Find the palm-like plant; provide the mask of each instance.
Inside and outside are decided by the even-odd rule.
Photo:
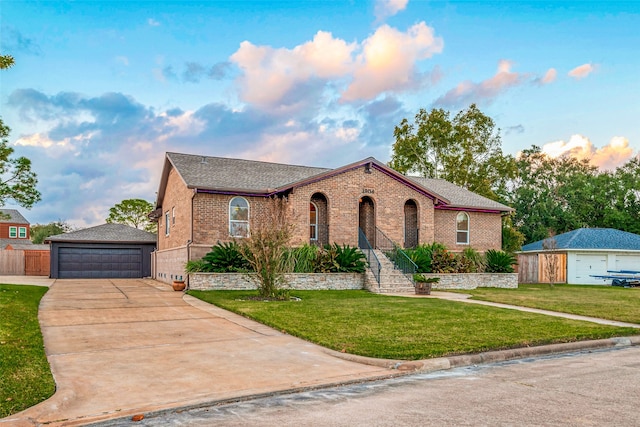
[[[508,253],[503,251],[492,250],[488,250],[485,254],[486,262],[486,267],[485,271],[489,273],[512,273],[515,271],[513,265],[517,264],[517,261],[514,255]]]

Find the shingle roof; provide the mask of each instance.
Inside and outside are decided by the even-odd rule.
[[[188,187],[193,188],[223,190],[240,190],[248,192],[267,192],[283,186],[293,182],[299,181],[330,170],[331,169],[246,160],[173,153],[166,154],[184,180]]]
[[[156,235],[152,233],[122,224],[109,223],[97,226],[48,237],[45,241],[58,242],[83,242],[106,243],[157,243]]]
[[[0,222],[2,223],[29,224],[25,217],[17,210],[13,209],[0,209]],[[8,216],[8,218],[5,217]]]
[[[4,239],[0,239],[0,249],[5,249],[7,245],[11,244],[12,246],[16,244],[29,244],[33,243],[30,240],[26,239],[6,238],[2,238]]]
[[[443,180],[409,177],[400,174],[372,157],[335,169],[282,164],[247,160],[203,156],[168,152],[165,157],[173,165],[188,187],[219,192],[269,194],[309,182],[316,179],[320,180],[355,167],[360,167],[366,164],[373,165],[384,172],[429,195],[439,199],[445,205],[452,207],[483,209],[505,212],[513,209]],[[157,206],[162,205],[168,174],[166,163],[158,194]]]
[[[640,250],[640,235],[609,228],[582,228],[555,236],[557,249],[564,250],[583,250],[587,249],[610,250]],[[542,245],[544,240],[542,240],[522,246],[522,252],[533,251],[543,251]]]
[[[511,211],[512,209],[507,206],[477,194],[459,186],[442,179],[436,179],[420,177],[408,176],[408,178],[416,182],[425,188],[447,199],[452,207],[461,207],[485,209],[493,209],[503,211]]]

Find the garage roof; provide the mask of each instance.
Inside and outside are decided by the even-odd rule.
[[[640,235],[610,228],[582,228],[555,236],[558,250],[583,250],[587,249],[608,250],[640,250]],[[540,240],[523,246],[521,251],[525,252],[544,251],[542,245],[544,240]]]
[[[122,224],[108,223],[106,224],[52,236],[46,239],[46,241],[57,242],[75,242],[108,243],[157,243],[156,235],[152,233]]]

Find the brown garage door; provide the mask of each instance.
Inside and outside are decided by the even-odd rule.
[[[142,250],[138,248],[82,248],[60,247],[58,250],[58,278],[139,278],[143,277],[142,265]]]

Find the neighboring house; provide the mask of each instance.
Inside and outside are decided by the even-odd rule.
[[[552,251],[545,251],[543,247],[543,240],[523,246],[518,256],[520,283],[547,282],[545,252],[548,256],[551,252],[559,258],[557,276],[566,280],[555,280],[559,283],[565,282],[571,284],[610,284],[611,280],[607,281],[590,276],[595,275],[606,275],[608,271],[633,270],[640,271],[640,235],[609,228],[583,228],[555,236],[556,249]]]
[[[49,245],[33,245],[30,238],[30,224],[18,210],[12,209],[0,209],[0,274],[28,275],[49,276]]]
[[[406,248],[422,243],[441,242],[454,252],[469,247],[482,251],[501,248],[501,216],[513,209],[445,181],[404,176],[372,157],[334,169],[330,169],[175,153],[166,153],[155,209],[152,215],[158,222],[158,244],[153,256],[153,277],[166,282],[183,277],[185,261],[202,258],[217,243],[249,236],[271,196],[288,198],[294,230],[292,244],[297,245],[334,243],[357,246],[360,228],[374,247],[382,234]]]
[[[8,244],[31,244],[30,235],[30,224],[18,210],[12,209],[0,209],[0,249],[5,249]]]
[[[151,255],[156,245],[156,235],[127,225],[111,223],[48,237],[46,241],[51,243],[51,278],[142,278],[151,276]]]

